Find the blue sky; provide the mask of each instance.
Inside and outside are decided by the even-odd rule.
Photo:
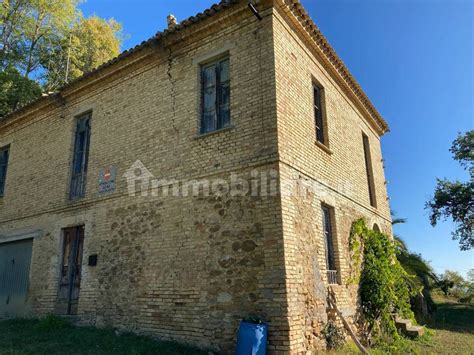
[[[381,113],[389,123],[391,130],[382,140],[391,205],[398,216],[407,218],[409,223],[395,227],[395,232],[402,236],[411,250],[422,254],[439,273],[448,268],[465,273],[474,266],[474,251],[460,252],[456,241],[452,241],[450,236],[453,226],[449,221],[432,228],[423,205],[434,189],[436,177],[466,180],[468,176],[451,157],[449,149],[458,132],[474,128],[474,3],[470,0],[303,0],[302,3]],[[122,48],[126,49],[148,38],[166,26],[166,16],[172,12],[180,20],[195,14],[211,5],[213,0],[179,0],[167,1],[145,0],[90,0],[80,6],[86,15],[94,13],[105,18],[112,17],[122,23],[127,38]]]

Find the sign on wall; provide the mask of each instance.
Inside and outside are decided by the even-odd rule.
[[[114,192],[116,188],[116,181],[117,171],[116,167],[106,167],[108,168],[100,169],[99,174],[99,183],[98,190],[99,194]]]

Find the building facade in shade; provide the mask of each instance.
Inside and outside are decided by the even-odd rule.
[[[169,22],[169,28],[50,95],[41,98],[0,119],[0,317],[58,315],[74,315],[82,324],[113,327],[223,351],[233,349],[239,320],[253,314],[269,322],[269,351],[295,354],[324,348],[325,344],[321,331],[332,316],[327,303],[328,289],[334,290],[338,308],[350,323],[357,315],[357,287],[348,283],[351,263],[348,242],[352,222],[359,218],[391,234],[391,220],[383,168],[380,138],[389,128],[340,59],[297,0],[262,0],[253,2],[258,17],[244,0],[225,1],[180,23]]]

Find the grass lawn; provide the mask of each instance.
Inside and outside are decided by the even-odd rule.
[[[393,344],[381,346],[374,349],[370,349],[371,354],[470,354],[474,354],[474,304],[461,304],[445,298],[438,297],[435,300],[437,304],[437,311],[433,318],[426,323],[427,330],[427,334],[418,340],[401,339]],[[340,352],[336,354],[355,354],[359,353],[354,344],[349,344]]]
[[[67,322],[57,318],[48,318],[41,320],[18,320],[0,321],[0,355],[41,354],[168,354],[207,354],[207,352],[173,343],[156,341],[148,337],[142,337],[130,334],[117,335],[114,330],[71,326]],[[438,309],[433,319],[427,322],[428,333],[420,339],[414,340],[403,339],[393,344],[371,349],[371,354],[474,354],[474,305],[461,304],[453,302],[447,299],[438,300]],[[350,344],[341,352],[336,354],[358,354],[354,344]]]
[[[462,304],[448,301],[443,299],[443,303],[438,303],[438,309],[434,318],[432,321],[428,321],[427,326],[435,331],[431,343],[420,347],[421,351],[448,354],[474,354],[474,304]]]
[[[0,355],[43,354],[127,354],[208,354],[206,352],[169,342],[159,342],[147,337],[142,337],[130,334],[117,335],[113,329],[98,329],[87,327],[73,327],[63,320],[55,318],[47,318],[43,320],[16,320],[0,321]]]

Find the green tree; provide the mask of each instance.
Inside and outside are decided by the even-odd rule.
[[[394,237],[394,241],[398,261],[406,272],[414,277],[407,280],[412,283],[411,287],[421,289],[421,294],[414,295],[411,299],[412,308],[417,316],[424,317],[433,312],[437,308],[432,298],[431,291],[438,281],[437,276],[428,262],[419,254],[411,252],[404,241],[399,235],[395,234]],[[407,223],[407,219],[396,217],[395,212],[391,210],[392,220],[392,225],[403,224]]]
[[[398,217],[396,215],[396,211],[392,210],[389,212],[391,213],[392,221],[392,225],[404,224],[407,223],[407,219],[406,218]]]
[[[0,70],[4,71],[7,68],[14,66],[20,60],[20,39],[22,35],[22,30],[26,25],[26,21],[27,15],[30,9],[30,0],[3,0],[0,6]]]
[[[46,69],[41,67],[41,58],[48,55],[50,52],[52,44],[67,33],[71,25],[77,18],[80,12],[77,8],[78,0],[28,0],[29,6],[26,12],[24,20],[20,22],[21,26],[21,32],[18,40],[18,49],[20,60],[18,64],[20,70],[27,79],[36,71]]]
[[[15,68],[9,67],[0,73],[0,117],[3,116],[30,101],[41,94],[41,88],[36,82],[25,77],[18,72]]]
[[[450,280],[443,277],[440,277],[440,279],[437,285],[443,292],[445,296],[448,296],[449,294],[450,289],[453,288],[454,284],[454,282]]]
[[[470,269],[467,274],[467,282],[469,283],[468,286],[468,292],[470,295],[474,295],[474,269]]]
[[[401,244],[399,238],[395,238],[398,247],[397,258],[402,266],[408,274],[416,276],[413,281],[416,287],[422,287],[423,291],[422,292],[430,309],[434,309],[434,303],[431,296],[431,289],[437,284],[438,280],[437,276],[429,263],[419,254],[411,252],[405,247],[403,241]]]
[[[397,250],[397,257],[404,269],[411,275],[415,275],[418,285],[423,287],[424,290],[429,290],[432,288],[433,284],[437,282],[437,276],[429,263],[419,254],[411,252],[404,241],[400,236],[395,234],[394,239]],[[392,210],[391,214],[392,216],[392,225],[403,224],[408,223],[406,218],[397,218]]]
[[[84,73],[92,70],[113,57],[117,56],[120,52],[122,25],[113,19],[105,20],[96,16],[86,18],[82,18],[76,25],[73,32],[79,44],[75,53],[74,60],[71,67],[72,75],[77,77]]]
[[[95,16],[84,18],[78,8],[79,0],[3,0],[0,4],[0,71],[3,75],[1,100],[0,104],[2,108],[0,115],[4,115],[37,96],[38,92],[37,87],[30,82],[30,78],[41,86],[43,91],[55,91],[68,80],[72,80],[93,69],[106,61],[119,54],[121,42],[120,30],[122,26],[113,19],[105,20]],[[19,80],[18,73],[27,80]]]
[[[450,150],[455,160],[459,162],[461,166],[469,171],[470,180],[466,182],[454,181],[450,181],[446,179],[438,179],[434,194],[431,200],[426,203],[426,207],[430,212],[430,221],[434,227],[440,219],[445,219],[451,217],[457,228],[452,233],[453,239],[459,240],[461,250],[468,250],[474,247],[474,130],[466,132],[464,135],[459,134],[458,138],[454,141]]]
[[[449,270],[447,270],[439,277],[440,281],[437,286],[442,290],[446,297],[450,294],[458,298],[462,298],[462,297],[466,296],[469,290],[469,282],[464,279],[458,272]]]
[[[113,19],[106,20],[96,16],[92,16],[88,18],[81,17],[73,26],[68,34],[55,43],[55,47],[49,55],[44,58],[43,66],[48,68],[45,77],[45,85],[49,91],[53,91],[67,82],[73,80],[90,71],[119,54],[122,41],[121,30],[121,25]]]

